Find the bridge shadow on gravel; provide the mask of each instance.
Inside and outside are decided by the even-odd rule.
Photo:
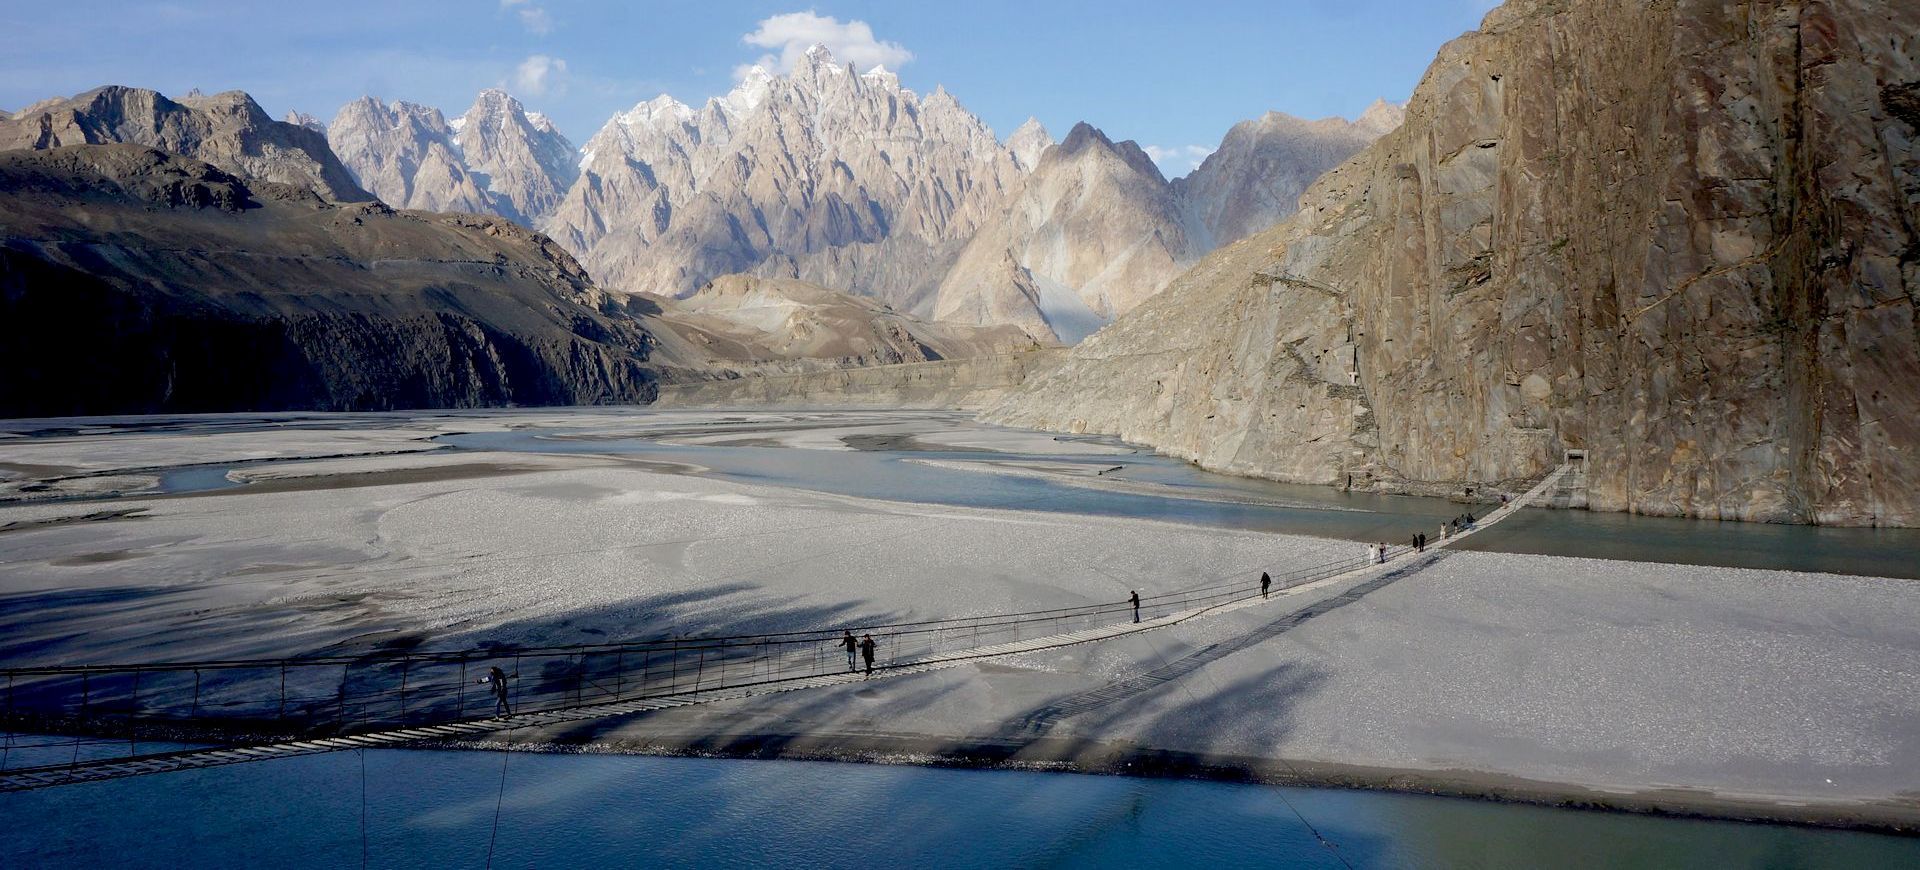
[[[1281,635],[1311,620],[1356,602],[1370,594],[1436,564],[1448,554],[1444,550],[1425,555],[1337,595],[1284,615],[1265,625],[1231,640],[1214,643],[1155,668],[1055,700],[1003,725],[1000,732],[1009,738],[1030,739],[1045,737],[1060,722],[1068,718],[1105,710],[1146,694],[1193,673],[1206,665]],[[1240,689],[1256,688],[1252,686],[1236,686]]]

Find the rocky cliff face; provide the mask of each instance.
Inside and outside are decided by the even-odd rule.
[[[202,162],[130,144],[0,152],[0,371],[0,416],[292,409],[330,410],[648,401],[656,392],[656,369],[673,361],[657,355],[644,321],[622,314],[567,254],[544,237],[495,218],[394,211],[376,201],[345,205],[324,200],[308,187],[247,180]]]
[[[352,202],[372,199],[334,155],[322,134],[304,126],[272,120],[247,94],[237,91],[208,96],[194,95],[176,102],[150,90],[109,85],[73,97],[47,100],[0,120],[0,149],[43,149],[82,144],[133,143],[199,159],[231,172],[265,180],[308,187],[335,201]]]
[[[684,299],[636,298],[633,305],[655,307],[650,323],[662,349],[680,359],[699,360],[715,374],[793,372],[998,356],[1036,349],[1036,342],[1014,326],[975,327],[926,321],[894,310],[871,298],[859,297],[793,279],[733,275],[720,277]]]
[[[1149,157],[1133,142],[1116,143],[1085,123],[1076,126],[1064,141],[1045,150],[1000,214],[972,238],[940,285],[933,312],[937,319],[980,324],[1013,323],[1035,335],[1075,342],[1160,289],[1202,250],[1184,233],[1181,203]]]
[[[1402,122],[1405,108],[1383,101],[1376,101],[1355,122],[1335,117],[1310,122],[1281,112],[1269,112],[1258,119],[1237,123],[1225,136],[1217,149],[1190,175],[1173,181],[1174,191],[1192,215],[1189,226],[1205,251],[1269,228],[1294,212],[1301,194],[1315,180]]]
[[[491,198],[470,172],[454,139],[454,131],[439,110],[406,102],[389,105],[376,97],[364,97],[343,107],[325,129],[333,151],[366,189],[386,203],[401,208],[445,212],[496,213]]]
[[[1081,346],[1064,366],[990,414],[1011,423],[1115,432],[1217,468],[1300,481],[1439,491],[1541,475],[1570,447],[1589,450],[1589,504],[1599,509],[1751,520],[1920,525],[1920,299],[1920,118],[1911,106],[1920,86],[1920,6],[1888,0],[1769,2],[1515,0],[1441,51],[1408,106],[1406,123],[1315,184],[1288,222],[1210,255],[1161,295]]]

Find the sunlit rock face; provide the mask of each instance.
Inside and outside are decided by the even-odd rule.
[[[572,144],[545,115],[527,111],[519,101],[499,88],[483,90],[466,113],[454,122],[454,139],[467,166],[491,196],[493,211],[527,227],[539,228],[549,220],[578,174],[578,156]]]
[[[573,146],[542,114],[527,112],[520,102],[500,89],[484,90],[465,114],[449,121],[440,110],[403,101],[390,104],[369,96],[345,105],[325,129],[331,148],[366,188],[391,205],[404,208],[500,215],[530,228],[546,221],[578,174]]]
[[[1515,1],[1442,49],[1407,107],[1405,123],[1316,183],[1286,223],[1215,252],[1133,313],[1082,344],[1067,364],[992,411],[998,421],[1119,433],[1214,467],[1290,480],[1426,492],[1535,477],[1554,466],[1568,447],[1590,451],[1589,502],[1597,509],[1768,521],[1909,525],[1920,523],[1920,350],[1914,309],[1920,277],[1918,5],[1880,0],[1841,3],[1587,2]]]
[[[1022,174],[989,129],[943,90],[924,97],[900,87],[897,77],[881,68],[860,74],[816,47],[789,76],[775,76],[756,68],[731,93],[696,109],[661,96],[613,118],[583,149],[581,176],[546,229],[613,290],[685,296],[718,275],[739,272],[794,278],[882,299],[903,310],[923,309],[946,265]]]
[[[469,171],[453,138],[455,132],[439,110],[406,102],[389,105],[376,97],[364,97],[343,107],[326,128],[330,146],[363,186],[385,202],[396,207],[447,212],[493,213],[493,203]]]

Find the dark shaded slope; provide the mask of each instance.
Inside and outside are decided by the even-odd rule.
[[[0,415],[34,415],[297,409],[329,410],[651,401],[656,392],[651,335],[625,315],[603,313],[605,298],[573,260],[544,237],[494,218],[393,211],[378,203],[341,205],[294,186],[242,180],[204,163],[131,144],[0,152],[0,372]]]

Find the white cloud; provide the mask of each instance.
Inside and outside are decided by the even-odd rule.
[[[516,67],[512,79],[513,90],[521,96],[536,97],[563,89],[568,70],[566,61],[537,53],[529,57]]]
[[[552,18],[545,8],[530,0],[500,0],[500,8],[503,12],[512,11],[517,15],[523,27],[533,34],[544,35],[550,33],[553,27]]]
[[[816,44],[825,45],[839,63],[851,63],[861,71],[882,65],[897,68],[913,59],[912,53],[898,43],[877,40],[868,23],[858,20],[844,22],[808,11],[774,15],[759,22],[756,30],[743,36],[741,41],[748,45],[778,51],[763,55],[755,62],[777,73],[791,72],[808,48]],[[742,77],[750,65],[743,64],[735,70],[736,79]]]
[[[1186,175],[1195,169],[1213,152],[1214,148],[1197,145],[1172,146],[1145,145],[1141,147],[1161,170],[1163,174],[1170,178]]]

